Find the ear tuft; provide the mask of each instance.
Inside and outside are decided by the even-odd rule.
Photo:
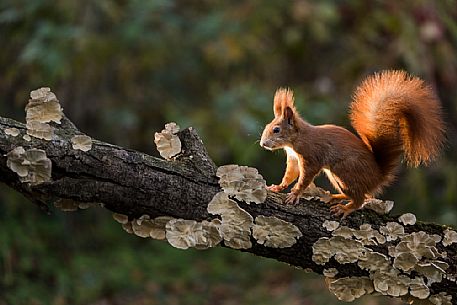
[[[295,111],[294,104],[294,98],[293,91],[288,88],[278,88],[275,93],[274,100],[274,113],[275,117],[278,117],[284,114],[285,108],[288,107]]]

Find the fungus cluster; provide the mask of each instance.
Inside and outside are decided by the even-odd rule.
[[[172,246],[181,249],[187,249],[191,247],[194,247],[198,249],[206,249],[210,247],[213,247],[220,243],[222,239],[219,229],[220,225],[220,221],[216,219],[210,222],[206,221],[200,222],[193,220],[174,219],[167,222],[166,227],[166,238]]]
[[[361,242],[355,240],[349,239],[339,236],[335,236],[330,238],[324,237],[319,239],[313,246],[313,254],[312,259],[316,264],[323,265],[330,261],[330,258],[335,257],[336,261],[342,264],[349,263],[355,263],[367,250]]]
[[[295,244],[302,235],[300,231],[296,226],[291,223],[285,221],[273,216],[265,216],[261,215],[256,217],[255,224],[252,229],[253,233],[253,237],[256,239],[259,244],[262,244],[268,247],[279,248],[283,248],[290,247]]]
[[[47,158],[45,150],[35,149],[26,150],[21,146],[14,149],[7,154],[7,166],[18,175],[21,182],[26,182],[32,185],[37,185],[51,180],[51,175],[52,165],[51,160]]]
[[[219,183],[225,193],[249,204],[252,202],[258,204],[263,203],[267,196],[266,183],[262,176],[258,173],[257,169],[245,166],[231,165],[228,165],[219,167],[216,174],[219,178]]]
[[[221,192],[215,195],[207,207],[208,213],[221,216],[220,232],[224,240],[224,245],[237,249],[244,249],[251,248],[252,244],[250,240],[251,231],[250,230],[253,225],[253,217],[243,209],[239,207],[237,203],[229,198],[227,193]]]
[[[181,249],[187,249],[192,247],[198,249],[206,249],[210,247],[214,247],[222,241],[222,237],[220,231],[221,223],[219,219],[215,219],[211,221],[206,221],[198,222],[194,220],[175,219],[167,216],[161,216],[151,219],[149,215],[143,215],[136,219],[131,219],[126,215],[114,213],[113,218],[122,225],[122,228],[127,232],[143,238],[150,238],[158,240],[167,240],[173,247]]]
[[[156,132],[154,141],[159,152],[161,156],[167,160],[170,160],[177,156],[181,151],[181,142],[179,138],[176,134],[178,133],[180,128],[175,122],[165,124],[165,128],[160,133]]]
[[[161,240],[165,240],[166,231],[165,230],[166,224],[174,218],[166,216],[161,216],[151,219],[149,215],[143,215],[137,219],[129,220],[129,216],[117,213],[113,213],[113,217],[117,222],[121,224],[124,230],[129,233],[134,234],[140,237],[145,238],[149,237],[154,239]]]
[[[54,129],[49,123],[53,122],[60,125],[63,114],[62,109],[58,100],[54,93],[50,91],[50,88],[44,87],[31,92],[29,101],[25,109],[26,111],[26,120],[27,134],[40,139],[51,140],[54,135]]]
[[[325,266],[333,257],[339,264],[355,263],[362,269],[368,271],[369,277],[354,277],[336,278],[336,274],[328,269],[324,269],[325,274],[329,288],[340,300],[351,301],[365,294],[375,292],[385,295],[414,300],[426,300],[431,304],[450,304],[451,296],[444,294],[431,295],[430,286],[448,276],[446,272],[449,266],[443,259],[447,254],[438,252],[437,243],[441,241],[441,236],[427,234],[423,231],[406,233],[403,226],[395,222],[390,222],[376,230],[367,224],[362,224],[358,230],[340,225],[326,220],[323,225],[331,233],[332,237],[323,237],[314,242],[312,259],[317,264]],[[394,244],[389,247],[388,255],[377,252],[370,247],[384,243],[388,241]],[[411,214],[406,214],[398,219],[407,226],[415,223],[415,217]],[[445,230],[443,244],[447,236],[454,235]]]

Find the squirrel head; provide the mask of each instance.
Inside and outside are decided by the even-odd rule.
[[[294,104],[294,100],[293,91],[287,88],[278,88],[274,97],[274,118],[270,123],[266,125],[261,137],[260,146],[269,150],[274,150],[283,148],[287,146],[291,146],[292,139],[295,138],[297,131],[296,125],[297,121],[297,113]]]

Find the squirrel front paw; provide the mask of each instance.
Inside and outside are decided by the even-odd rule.
[[[288,194],[287,195],[285,202],[287,204],[297,204],[299,202],[300,196],[299,194],[292,191]]]
[[[266,188],[271,191],[274,192],[279,192],[285,189],[287,187],[280,184],[281,185],[273,185],[275,184],[268,186]]]

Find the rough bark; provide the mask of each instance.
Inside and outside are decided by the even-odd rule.
[[[199,221],[215,217],[207,213],[207,205],[215,194],[221,190],[215,175],[216,168],[196,132],[191,127],[178,133],[183,146],[183,155],[174,161],[165,161],[140,152],[98,141],[94,141],[92,149],[88,153],[72,149],[70,138],[75,134],[80,133],[71,122],[65,119],[62,125],[56,129],[57,140],[47,141],[34,138],[28,143],[22,137],[26,132],[25,125],[7,118],[0,118],[0,181],[8,185],[45,209],[53,202],[61,197],[79,202],[95,202],[102,203],[106,209],[135,218],[148,213],[151,217],[168,216]],[[260,256],[272,258],[300,268],[310,268],[321,275],[325,266],[315,264],[312,259],[312,246],[319,238],[331,235],[322,225],[325,220],[337,220],[330,214],[328,206],[320,202],[301,199],[300,204],[293,206],[283,204],[284,195],[269,192],[265,203],[258,205],[238,202],[240,206],[251,214],[254,218],[259,215],[274,216],[295,224],[304,234],[293,247],[278,249],[265,247],[256,243],[253,238],[253,247],[244,251]],[[30,186],[19,181],[18,176],[6,166],[7,153],[20,145],[26,149],[33,148],[43,149],[52,162],[52,181],[35,186]],[[354,213],[341,223],[354,229],[367,222],[376,228],[390,221],[397,221],[397,217],[379,215],[369,210],[362,210]],[[355,264],[339,264],[332,258],[325,268],[337,268],[339,277],[369,275]],[[431,293],[445,292],[453,296],[453,303],[457,298],[457,284],[444,278],[443,282],[431,284]],[[405,228],[406,232],[424,231],[430,234],[443,234],[445,226],[420,222]],[[457,269],[457,243],[445,249],[438,250],[447,252],[448,273],[455,274]],[[3,131],[12,127],[19,129],[21,133],[16,137],[6,135]],[[375,247],[376,251],[387,254],[389,243]]]

